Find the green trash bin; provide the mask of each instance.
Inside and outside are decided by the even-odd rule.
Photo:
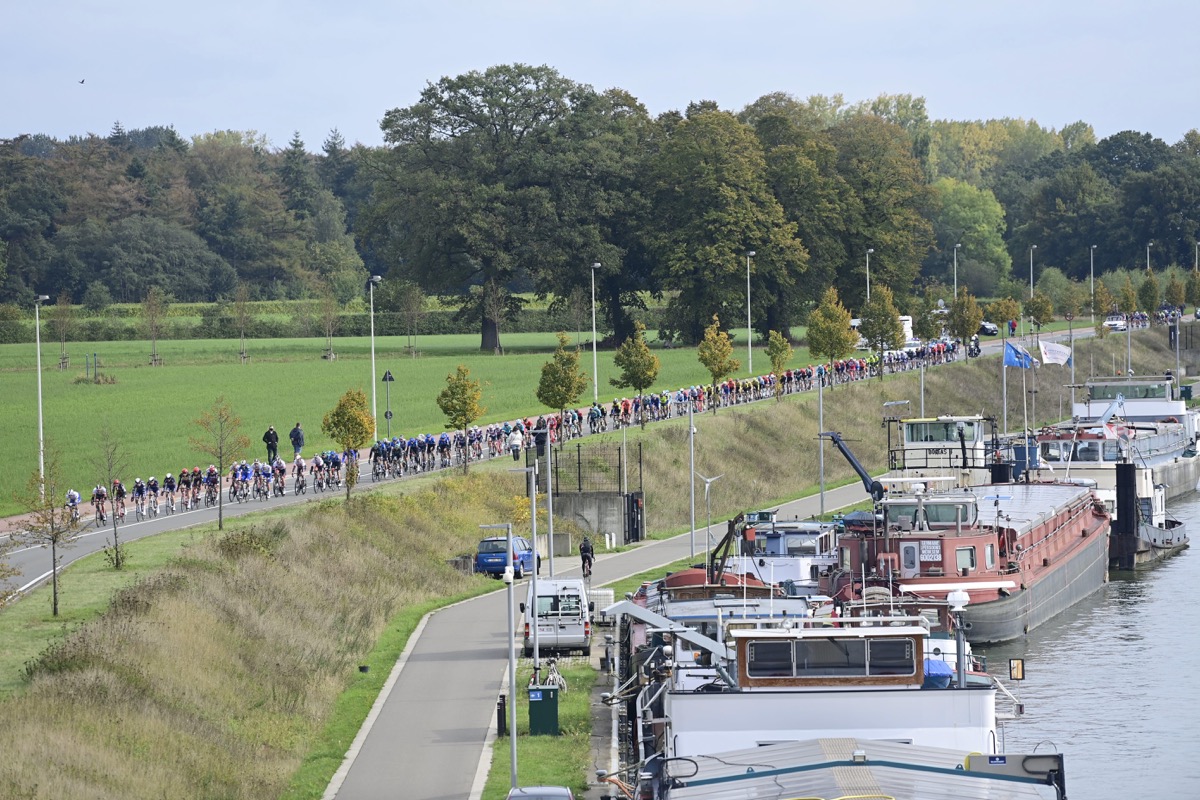
[[[560,689],[557,685],[528,686],[529,714],[529,725],[530,735],[547,735],[556,736],[560,735],[558,711],[558,697]]]

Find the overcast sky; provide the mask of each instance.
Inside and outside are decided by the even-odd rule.
[[[1174,142],[1198,123],[1200,5],[1180,0],[1065,0],[1017,1],[793,0],[681,0],[521,2],[276,1],[42,0],[6,6],[0,62],[0,138],[35,132],[57,137],[108,132],[118,119],[127,129],[170,124],[184,137],[220,129],[255,130],[282,148],[297,129],[312,152],[336,126],[349,143],[380,144],[379,121],[387,109],[411,105],[427,82],[500,63],[549,64],[571,79],[600,88],[620,87],[637,96],[654,115],[706,98],[733,112],[767,92],[782,91],[798,96],[842,93],[850,103],[891,92],[924,96],[932,119],[1026,118],[1056,129],[1079,119],[1092,124],[1099,138],[1130,128]]]

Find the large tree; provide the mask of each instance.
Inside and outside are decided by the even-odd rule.
[[[640,398],[645,389],[652,385],[658,374],[661,366],[659,358],[651,352],[644,338],[644,325],[640,322],[635,322],[634,333],[619,346],[614,356],[614,362],[620,371],[619,377],[610,378],[610,383],[617,388],[634,388]],[[641,425],[646,426],[645,404],[641,402]]]
[[[752,130],[729,113],[704,108],[676,124],[649,163],[647,183],[654,210],[648,234],[649,247],[655,258],[656,274],[663,288],[676,292],[669,302],[669,329],[690,343],[698,342],[713,314],[733,315],[735,309],[745,308],[748,252],[756,253],[750,261],[752,325],[764,335],[773,326],[780,327],[788,320],[772,319],[763,309],[776,308],[775,318],[792,311],[797,298],[797,279],[807,266],[808,256],[769,185],[762,148]]]
[[[904,332],[890,287],[878,285],[864,308],[860,326],[860,333],[867,341],[870,348],[880,357],[880,373],[881,380],[884,350],[897,350],[903,347],[905,341]]]
[[[807,342],[810,353],[817,358],[828,362],[845,357],[853,351],[860,334],[851,327],[851,316],[840,301],[836,287],[830,285],[825,292],[819,305],[809,316],[807,331]]]
[[[365,212],[367,241],[393,264],[430,291],[456,299],[463,313],[480,320],[483,351],[499,348],[498,317],[520,305],[507,291],[515,279],[530,279],[538,292],[561,292],[590,281],[590,265],[597,260],[616,273],[627,254],[615,230],[629,206],[634,169],[630,162],[639,155],[645,112],[630,96],[620,92],[601,93],[565,78],[551,68],[512,63],[427,84],[416,104],[387,112],[381,125],[388,148],[370,162],[375,181],[374,202]],[[481,298],[501,295],[500,304],[481,302]],[[484,292],[470,293],[470,286],[483,286]]]
[[[740,361],[732,357],[732,344],[727,332],[721,329],[718,315],[714,314],[710,325],[705,329],[703,337],[697,348],[697,358],[710,374],[712,381],[711,407],[714,415],[717,411],[717,389],[716,384],[724,378],[740,369]]]
[[[350,389],[342,396],[335,407],[324,415],[321,426],[322,431],[341,446],[344,451],[357,451],[364,447],[372,438],[376,430],[376,421],[368,408],[365,393],[360,389]],[[347,501],[353,487],[357,483],[359,475],[357,459],[351,458],[346,466],[345,483]]]

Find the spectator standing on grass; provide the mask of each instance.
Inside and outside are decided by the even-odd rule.
[[[290,432],[289,437],[294,450],[294,457],[299,458],[305,443],[305,438],[301,425],[298,421],[295,426]]]
[[[518,427],[512,430],[509,435],[507,441],[507,446],[511,453],[514,461],[519,461],[522,448],[524,444],[522,430]]]
[[[278,452],[278,447],[279,437],[273,426],[269,426],[262,439],[266,446],[267,454],[267,462],[270,463],[276,459]]]

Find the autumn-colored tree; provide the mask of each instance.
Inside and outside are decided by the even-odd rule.
[[[1121,287],[1117,301],[1119,310],[1128,316],[1138,310],[1138,306],[1139,298],[1132,284],[1130,277],[1126,275],[1124,285]]]
[[[98,433],[97,448],[91,464],[94,474],[101,477],[104,486],[109,489],[109,499],[114,505],[110,516],[112,536],[111,546],[105,548],[106,556],[113,569],[122,570],[126,562],[126,549],[119,539],[119,527],[123,522],[117,515],[115,506],[116,498],[112,486],[127,472],[129,463],[121,441],[114,431],[109,420],[105,418],[101,423]]]
[[[661,366],[660,361],[650,350],[644,338],[645,326],[638,320],[634,325],[634,333],[618,347],[614,357],[614,363],[621,371],[618,377],[610,379],[610,383],[617,388],[634,388],[640,398],[644,390],[653,384],[658,375]],[[640,403],[641,413],[641,426],[646,426],[645,403]]]
[[[219,395],[211,407],[201,412],[200,416],[191,423],[198,429],[197,434],[188,438],[192,447],[217,466],[219,476],[225,476],[226,467],[241,457],[250,446],[249,438],[241,433],[242,420],[234,413],[224,395]],[[223,504],[224,492],[218,490],[218,530],[223,529]]]
[[[864,308],[859,331],[874,352],[878,353],[881,367],[885,350],[897,350],[904,345],[904,330],[899,318],[899,313],[895,305],[892,291],[886,286],[879,286]],[[879,374],[881,381],[884,375],[881,368]]]
[[[717,383],[740,368],[740,361],[732,358],[733,347],[727,332],[721,330],[718,315],[714,314],[710,325],[704,329],[703,337],[697,348],[698,361],[709,371],[712,379],[711,406],[714,415],[717,410]]]
[[[859,333],[851,328],[851,317],[849,311],[841,303],[836,287],[830,286],[825,292],[819,305],[809,316],[806,336],[809,350],[812,355],[827,363],[844,357],[852,352],[859,339]]]
[[[1025,313],[1039,332],[1042,327],[1051,322],[1053,318],[1054,306],[1049,297],[1038,289],[1025,303]]]
[[[1147,314],[1154,314],[1158,309],[1162,299],[1160,286],[1157,278],[1152,270],[1148,269],[1137,293],[1140,306]]]
[[[1192,305],[1200,306],[1200,270],[1194,269],[1188,275],[1186,286],[1186,294],[1187,302]]]
[[[1163,301],[1179,311],[1187,304],[1187,298],[1185,284],[1179,278],[1175,271],[1172,271],[1163,290]]]
[[[558,346],[550,361],[544,364],[541,371],[541,378],[535,394],[538,401],[560,413],[567,407],[576,403],[587,385],[587,378],[580,366],[579,349],[569,347],[569,339],[565,332],[557,332]]]
[[[1018,318],[1021,312],[1019,304],[1010,297],[1002,297],[989,305],[988,312],[990,319],[998,325],[1001,331],[1002,338],[1007,338],[1009,334],[1009,322]]]
[[[782,401],[782,395],[780,377],[793,355],[793,349],[787,338],[777,331],[771,330],[768,335],[768,343],[765,351],[772,365],[772,373],[774,377],[775,395],[778,403]]]
[[[1094,303],[1093,311],[1096,316],[1094,328],[1097,336],[1101,338],[1107,335],[1110,329],[1104,325],[1107,315],[1115,310],[1115,301],[1107,286],[1101,281],[1097,281],[1095,286]]]
[[[438,394],[437,403],[447,419],[445,427],[451,430],[464,430],[470,427],[487,409],[479,404],[482,395],[481,382],[471,379],[468,368],[460,363],[455,373],[446,375],[447,386]],[[463,467],[465,474],[469,468],[469,459],[465,459]]]
[[[65,501],[69,487],[64,477],[59,449],[47,443],[44,453],[44,472],[33,471],[23,492],[15,498],[28,513],[23,532],[16,537],[25,544],[51,549],[51,594],[52,616],[59,617],[60,601],[60,577],[59,570],[63,550],[72,546],[77,542],[80,531],[79,521],[73,519]]]
[[[958,296],[951,305],[948,328],[951,336],[965,342],[977,333],[984,316],[975,298],[965,287],[961,287]],[[996,323],[1003,327],[1007,335],[1007,321]]]
[[[322,432],[339,444],[343,451],[357,451],[367,445],[373,437],[376,422],[369,410],[365,393],[358,389],[350,389],[342,396],[334,408],[324,415],[321,426]],[[349,458],[346,464],[345,483],[347,500],[349,499],[352,487],[358,482],[359,471],[357,458]]]

